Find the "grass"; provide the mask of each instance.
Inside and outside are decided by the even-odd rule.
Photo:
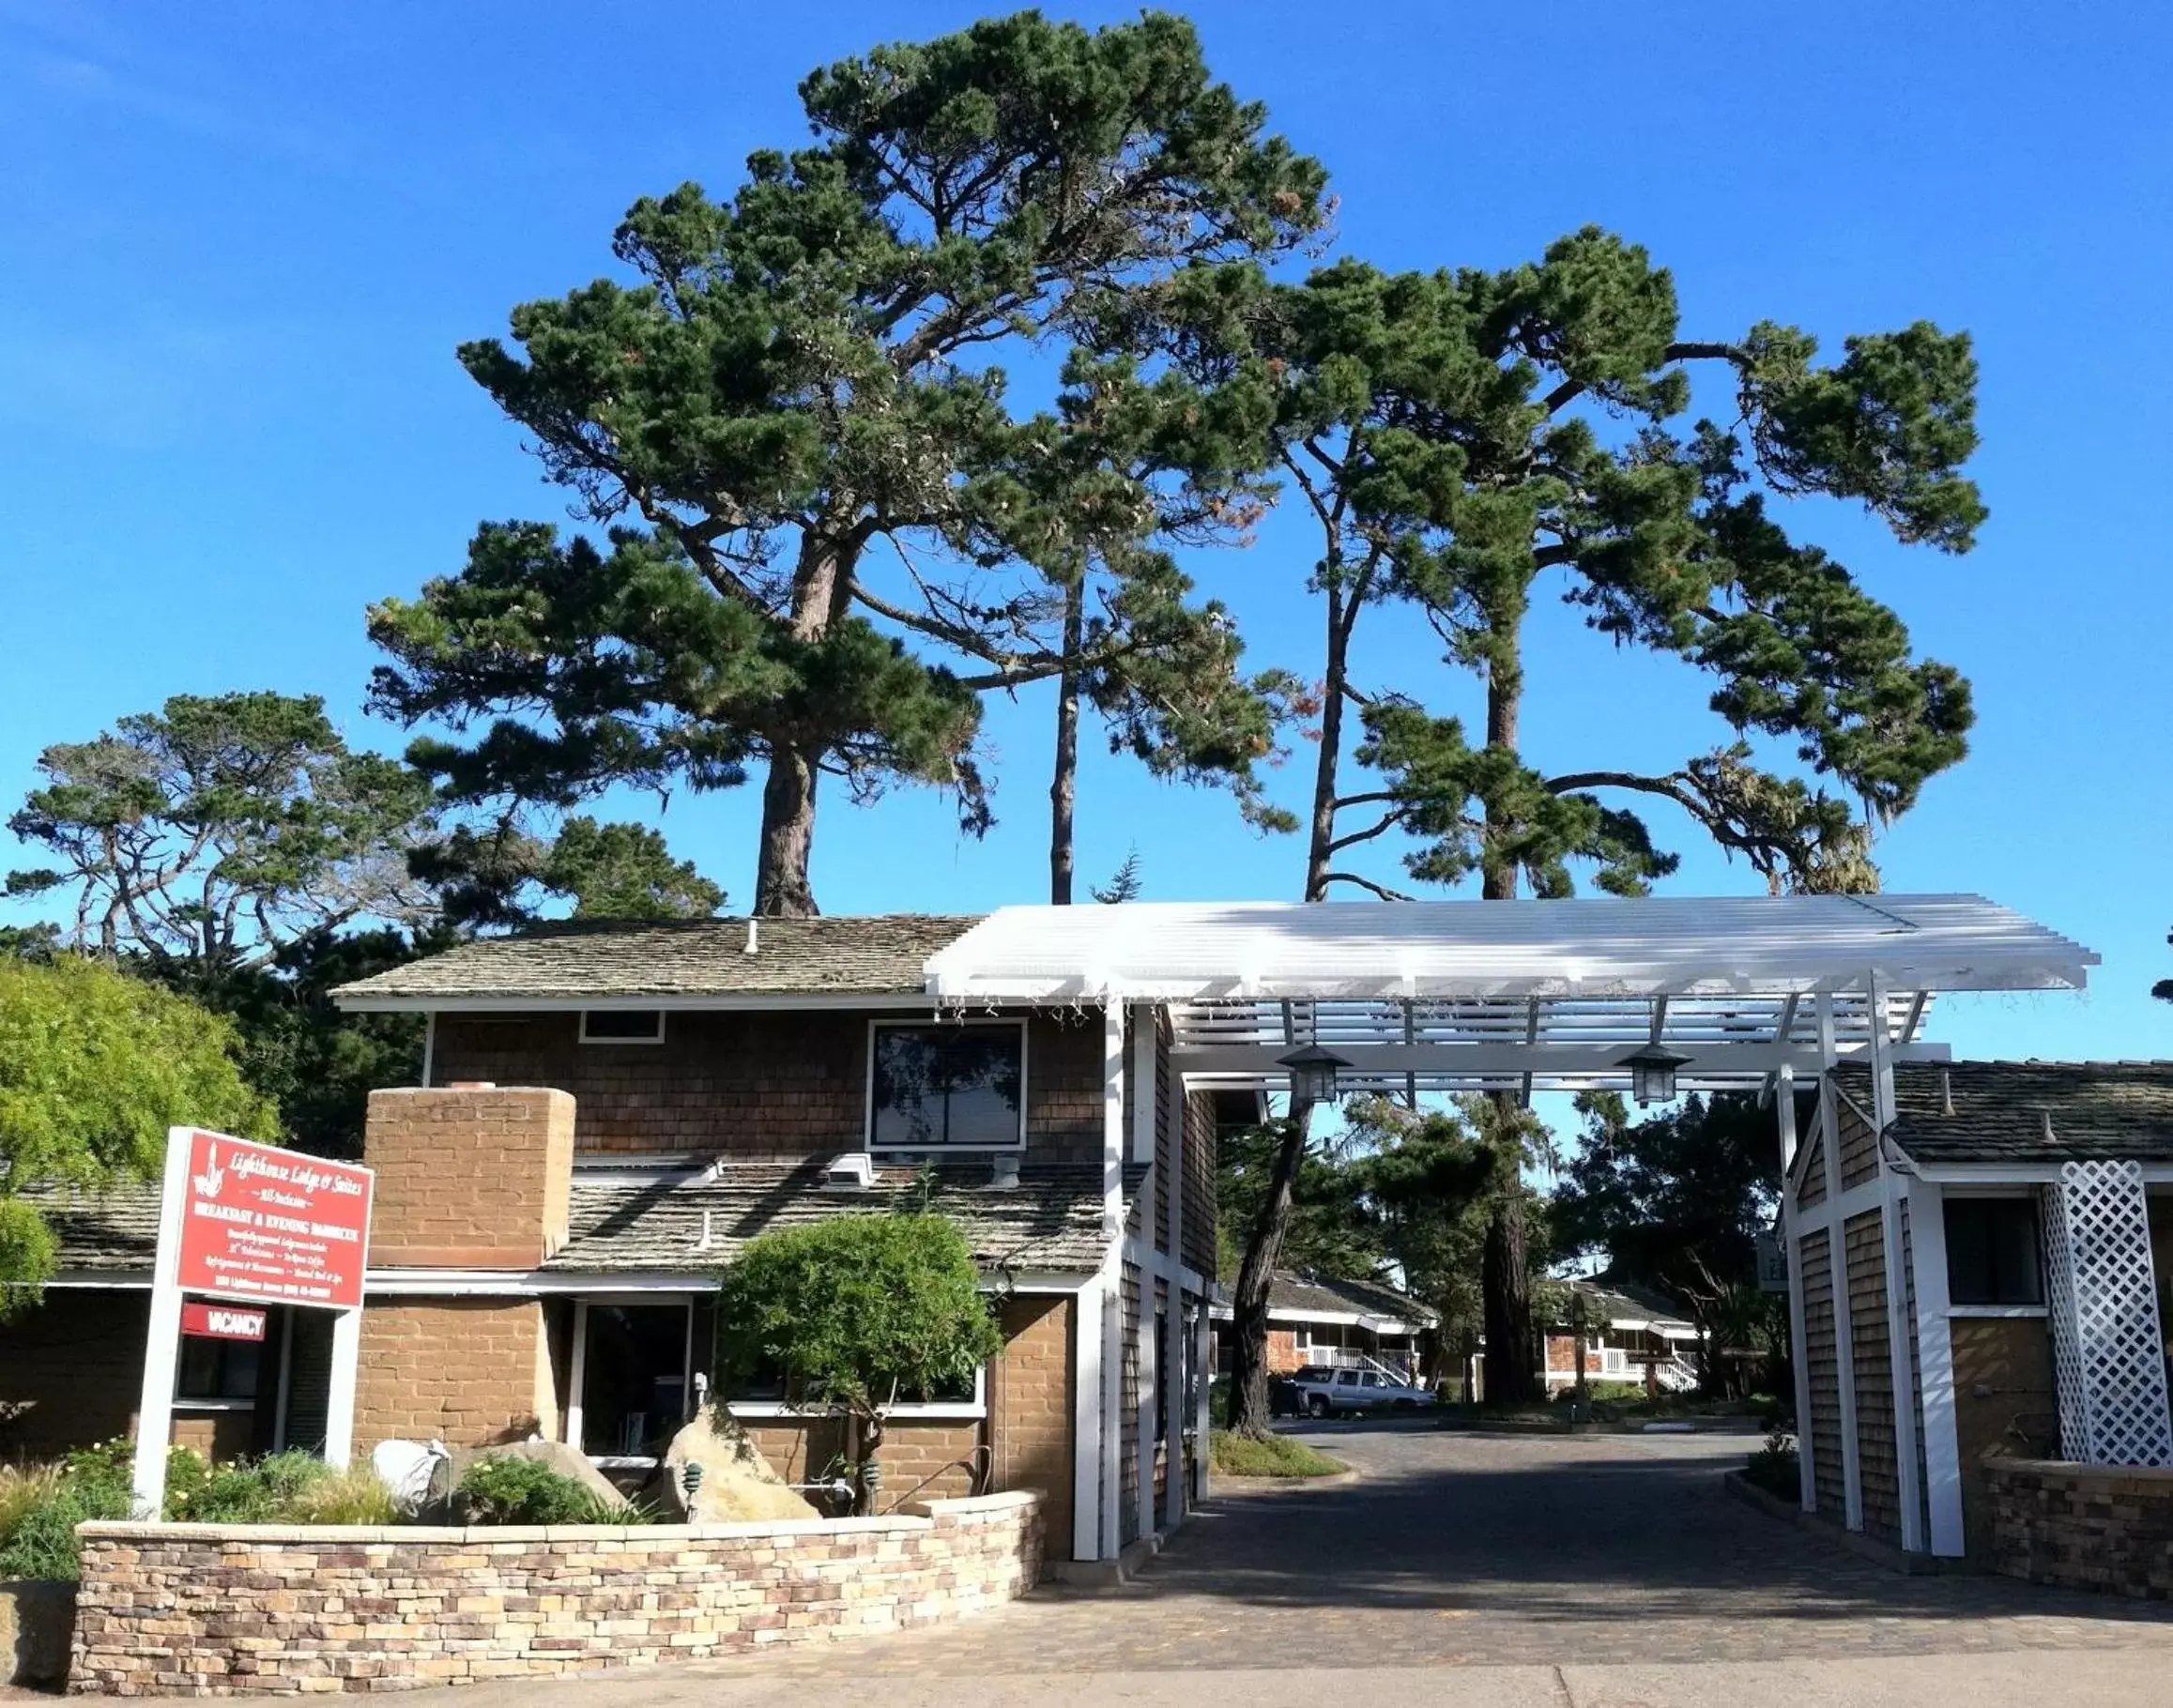
[[[1293,1437],[1274,1434],[1262,1441],[1224,1430],[1211,1432],[1211,1468],[1214,1474],[1235,1477],[1308,1478],[1340,1474],[1348,1467]]]

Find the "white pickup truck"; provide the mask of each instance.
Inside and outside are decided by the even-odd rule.
[[[1411,1384],[1384,1370],[1372,1368],[1333,1368],[1316,1365],[1301,1368],[1292,1380],[1296,1407],[1316,1419],[1339,1412],[1370,1411],[1404,1411],[1435,1405],[1438,1397],[1432,1389]]]

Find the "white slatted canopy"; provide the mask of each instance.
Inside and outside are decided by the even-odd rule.
[[[1623,1053],[1654,1040],[1691,1057],[1680,1078],[1686,1089],[1721,1089],[1757,1083],[1782,1069],[1810,1073],[1869,1045],[1874,1014],[1884,1010],[1887,1038],[1921,1055],[1945,1053],[1918,1042],[1928,1002],[1940,992],[2081,989],[2097,954],[2015,912],[1971,894],[1312,904],[1235,903],[1004,907],[927,960],[926,989],[944,1004],[1153,1001],[1171,1007],[1172,1059],[1190,1083],[1256,1084],[1280,1077],[1273,1057],[1297,1044],[1320,1042],[1352,1060],[1346,1082],[1432,1090],[1518,1084],[1524,1091],[1620,1083]]]

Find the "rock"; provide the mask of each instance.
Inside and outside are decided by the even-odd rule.
[[[668,1522],[712,1523],[819,1518],[822,1515],[796,1490],[790,1487],[763,1456],[738,1420],[721,1406],[709,1405],[675,1435],[653,1479],[641,1492]],[[684,1467],[691,1462],[702,1468],[698,1485],[690,1501],[684,1491]]]
[[[9,1685],[58,1686],[66,1683],[69,1670],[77,1587],[74,1582],[18,1580],[0,1583],[0,1689]]]

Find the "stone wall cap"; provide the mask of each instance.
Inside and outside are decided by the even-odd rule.
[[[1983,1461],[1988,1473],[1995,1477],[2014,1474],[2043,1477],[2059,1477],[2087,1482],[2127,1481],[2173,1487],[2173,1468],[2162,1467],[2104,1465],[2046,1459],[1992,1458]]]
[[[1037,1489],[1019,1489],[978,1496],[925,1500],[909,1502],[903,1511],[930,1518],[967,1517],[983,1514],[997,1514],[1037,1505],[1047,1498],[1045,1492]]]

